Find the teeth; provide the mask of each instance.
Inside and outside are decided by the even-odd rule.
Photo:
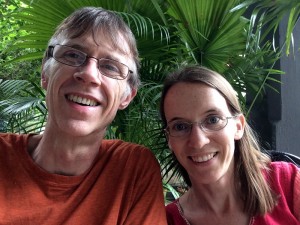
[[[93,100],[77,96],[73,95],[68,95],[67,98],[72,101],[76,103],[83,104],[81,105],[96,106],[97,104],[97,102]]]
[[[203,162],[207,161],[211,159],[215,156],[216,153],[212,153],[204,156],[193,156],[191,157],[194,162]]]

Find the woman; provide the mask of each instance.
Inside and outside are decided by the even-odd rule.
[[[254,135],[246,121],[241,109],[238,99],[234,90],[227,80],[217,73],[205,68],[197,66],[190,66],[174,73],[167,77],[163,88],[161,104],[161,115],[165,129],[169,147],[174,154],[174,159],[178,164],[180,172],[189,187],[188,191],[172,203],[166,206],[167,215],[169,224],[180,225],[204,225],[216,224],[233,225],[290,224],[300,224],[300,173],[298,168],[293,164],[282,162],[271,162],[268,156],[262,153]]]

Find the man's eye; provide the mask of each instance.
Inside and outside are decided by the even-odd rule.
[[[179,131],[181,131],[188,130],[190,126],[190,124],[182,122],[177,122],[179,123],[175,123],[172,127],[172,130]]]
[[[103,60],[102,62],[101,60],[99,67],[105,71],[112,73],[112,72],[114,73],[118,73],[118,74],[120,73],[120,69],[119,68],[115,63],[111,62],[108,60]]]
[[[70,59],[81,59],[83,57],[82,54],[79,53],[75,51],[69,51],[64,53],[64,57]]]
[[[103,65],[102,63],[101,68],[112,72],[118,72],[119,71],[117,67],[111,64],[105,64]]]

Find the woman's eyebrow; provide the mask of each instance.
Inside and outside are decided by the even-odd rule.
[[[218,114],[222,114],[222,113],[221,109],[217,108],[212,108],[208,110],[203,113],[204,116],[203,117],[204,120],[208,115],[209,114],[213,114],[211,113]],[[180,120],[183,121],[188,121],[186,122],[191,121],[185,118],[181,117],[176,116],[178,117],[174,117],[168,121],[167,121],[168,123],[174,121]]]
[[[209,114],[224,114],[224,111],[223,113],[222,109],[215,107],[214,107],[210,109],[203,113],[203,114],[207,116]]]

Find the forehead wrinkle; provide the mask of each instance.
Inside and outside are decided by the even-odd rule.
[[[128,43],[121,33],[119,32],[109,32],[105,30],[101,27],[95,27],[97,28],[92,28],[89,30],[85,30],[85,32],[80,35],[78,31],[69,30],[65,30],[63,31],[57,36],[57,40],[55,44],[62,42],[65,42],[66,39],[70,41],[73,40],[85,39],[91,37],[95,45],[99,47],[105,43],[106,47],[110,49],[110,51],[116,51],[126,56],[131,56],[131,53],[130,48]]]
[[[97,46],[101,46],[101,43],[103,43],[103,39],[104,39],[106,44],[107,42],[111,48],[111,50],[120,52],[121,53],[128,56],[130,55],[130,50],[127,42],[120,32],[117,32],[117,34],[114,32],[110,32],[104,31],[104,29],[100,27],[97,27],[96,31],[92,30],[92,35],[94,42]],[[100,37],[104,37],[105,38],[98,38]],[[117,35],[112,35],[115,34]]]

